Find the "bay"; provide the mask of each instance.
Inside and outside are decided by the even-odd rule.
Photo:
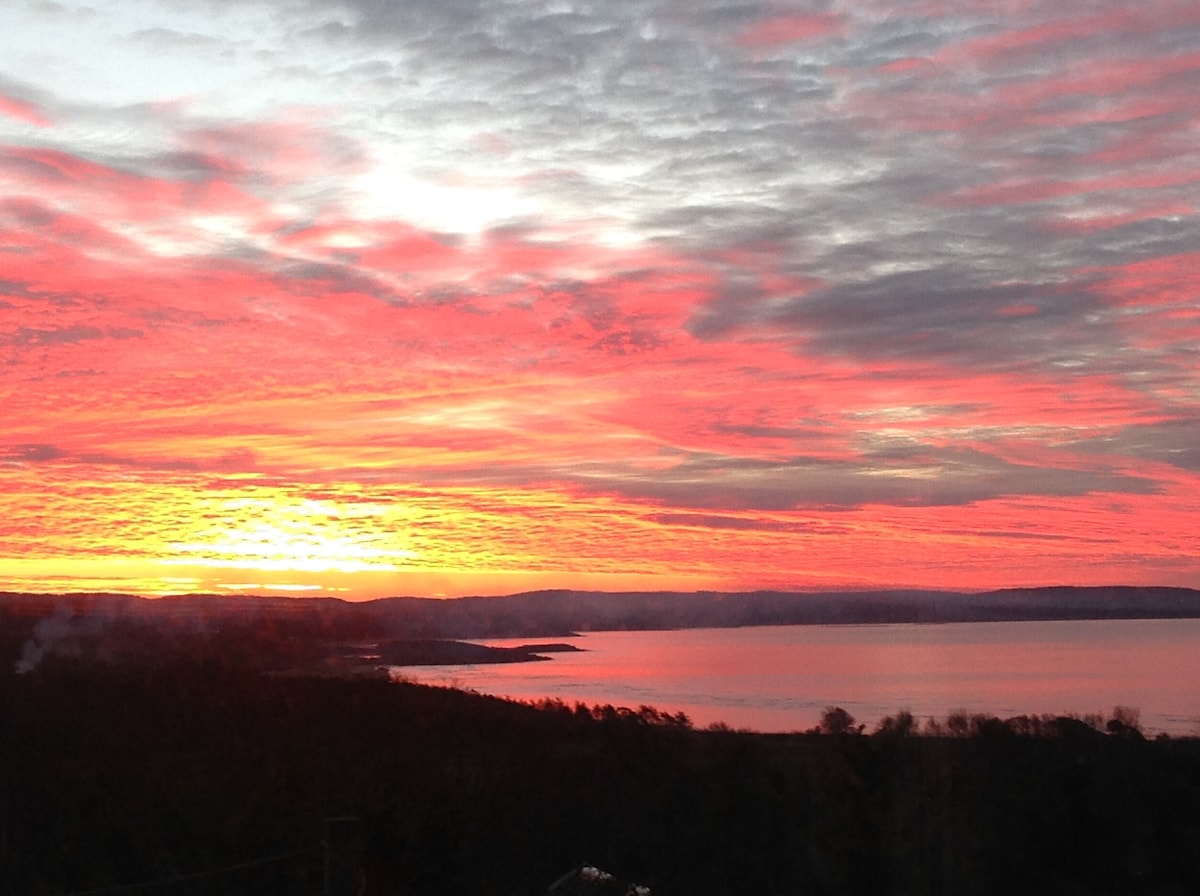
[[[549,654],[550,660],[517,664],[404,667],[395,671],[406,679],[525,701],[551,699],[635,708],[646,705],[671,713],[685,712],[697,727],[717,723],[764,732],[798,731],[814,727],[826,706],[842,706],[869,729],[885,716],[906,709],[922,721],[962,710],[1007,718],[1023,714],[1101,714],[1107,719],[1116,705],[1136,708],[1145,732],[1200,737],[1200,619],[1168,620],[1093,620],[927,624],[770,626],[741,628],[592,632],[570,639],[579,652]],[[499,646],[530,643],[528,638],[479,642]]]

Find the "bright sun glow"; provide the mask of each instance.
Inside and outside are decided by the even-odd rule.
[[[261,499],[238,499],[225,502],[231,521],[229,525],[211,527],[195,540],[170,544],[170,549],[177,556],[168,562],[186,566],[229,567],[276,572],[362,572],[395,570],[419,556],[415,551],[379,543],[371,535],[362,531],[361,522],[374,516],[371,506],[348,510],[321,501],[277,502]]]
[[[492,227],[532,215],[538,210],[537,203],[510,185],[479,179],[459,178],[457,182],[440,182],[414,177],[409,172],[417,165],[401,157],[381,161],[357,178],[358,210],[366,219],[391,220],[406,220],[436,232],[475,236]]]

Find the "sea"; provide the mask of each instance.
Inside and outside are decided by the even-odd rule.
[[[592,632],[550,640],[573,644],[579,651],[548,653],[543,661],[504,664],[398,667],[393,671],[404,679],[530,702],[548,699],[632,708],[647,706],[673,714],[683,712],[697,728],[717,724],[763,732],[805,731],[815,726],[826,707],[841,706],[869,730],[885,717],[907,709],[921,722],[960,711],[1009,717],[1041,714],[1111,717],[1116,706],[1135,710],[1146,735],[1200,736],[1200,619],[1154,619],[911,624],[770,626],[709,629]],[[533,638],[478,641],[495,646],[541,643]]]

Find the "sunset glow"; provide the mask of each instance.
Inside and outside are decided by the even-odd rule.
[[[342,596],[497,594],[538,587],[712,589],[1200,583],[1200,4],[1187,0],[959,4],[932,2],[637,3],[230,0],[219,4],[121,0],[94,5],[15,0],[0,15],[0,590],[336,594]]]

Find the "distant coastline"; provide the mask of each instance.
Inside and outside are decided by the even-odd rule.
[[[38,617],[54,612],[108,617],[216,620],[231,617],[279,617],[293,627],[317,626],[339,638],[352,631],[380,640],[566,637],[584,631],[712,628],[763,625],[921,623],[1140,618],[1200,618],[1200,589],[1150,586],[1049,586],[970,592],[908,589],[842,592],[765,591],[731,592],[611,592],[560,590],[529,591],[505,596],[448,598],[394,597],[355,602],[332,597],[287,598],[262,596],[198,594],[151,598],[116,593],[54,594],[0,592],[0,611],[8,616]]]
[[[496,664],[544,661],[550,659],[548,653],[578,652],[581,648],[564,643],[527,644],[508,647],[499,647],[448,639],[403,639],[340,652],[340,658],[346,661],[391,666],[455,665],[466,664]]]
[[[564,639],[583,632],[644,631],[788,625],[919,624],[960,622],[1200,618],[1200,590],[1170,587],[1114,586],[1021,588],[974,593],[925,590],[838,592],[600,592],[563,590],[535,591],[497,597],[430,598],[394,597],[355,603],[332,597],[292,598],[203,594],[148,598],[116,593],[66,594],[0,593],[0,645],[20,668],[32,668],[46,655],[102,642],[104,652],[144,651],[147,630],[159,637],[206,639],[213,651],[243,650],[263,666],[312,669],[314,663],[408,665],[539,661],[545,653],[572,648],[560,642],[497,649],[465,642],[493,639]]]

